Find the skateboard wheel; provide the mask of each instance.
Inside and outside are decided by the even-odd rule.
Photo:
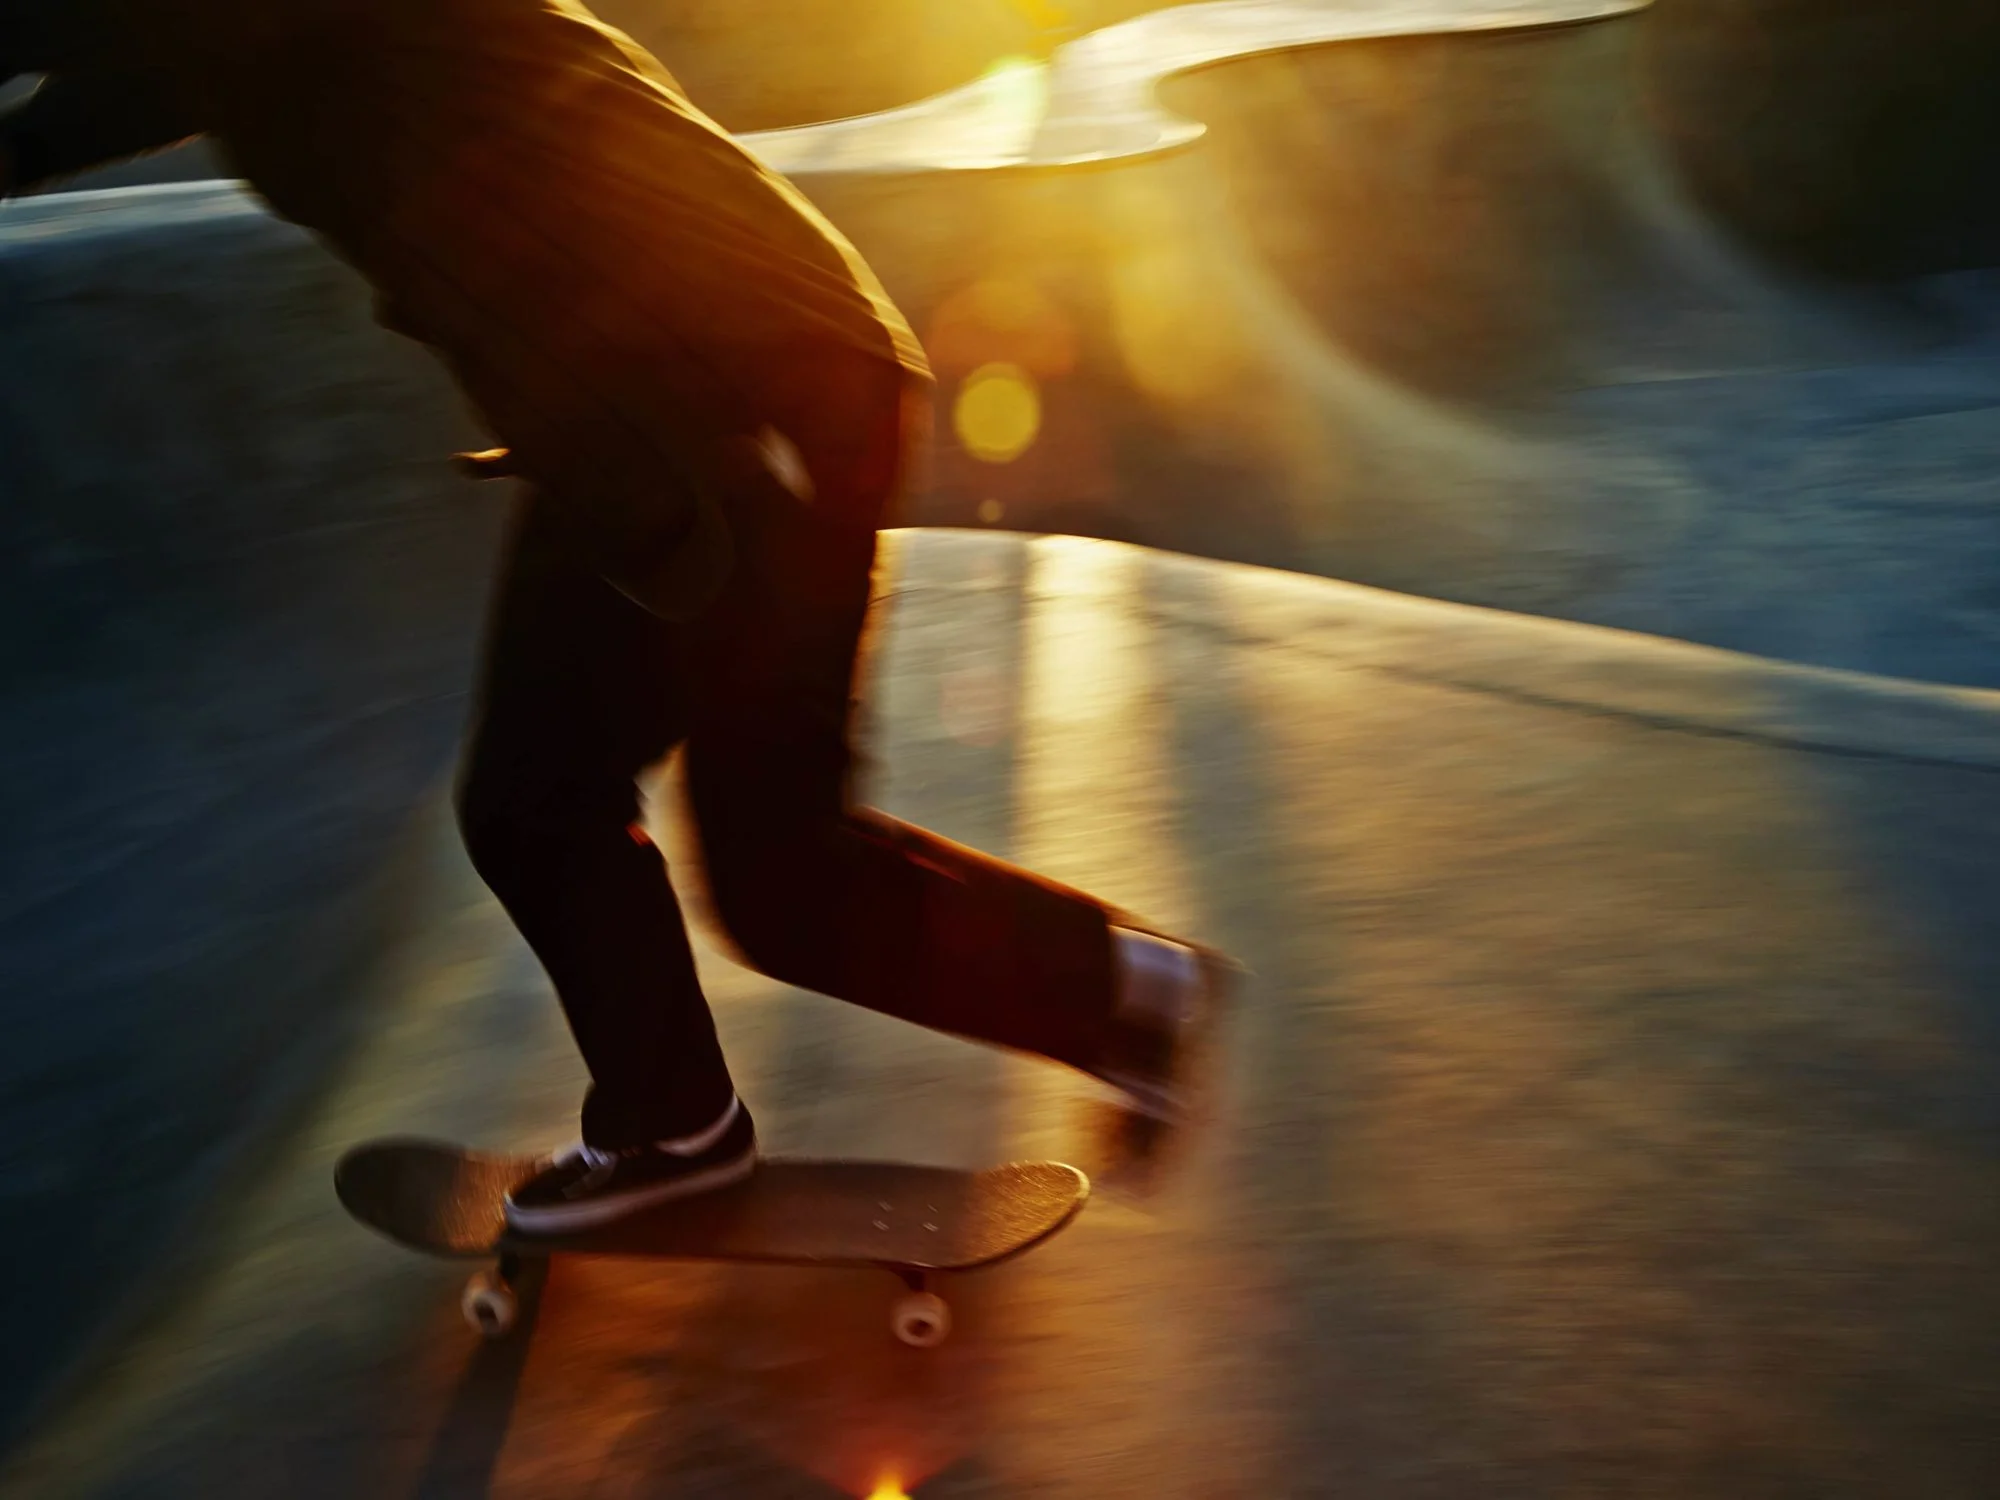
[[[945,1341],[951,1329],[951,1316],[949,1306],[941,1297],[929,1292],[912,1292],[900,1298],[891,1312],[891,1328],[895,1337],[904,1344],[919,1348],[935,1347]]]
[[[514,1326],[518,1313],[518,1299],[512,1288],[493,1270],[481,1270],[468,1280],[461,1297],[461,1310],[468,1324],[487,1339],[497,1339],[506,1335]]]

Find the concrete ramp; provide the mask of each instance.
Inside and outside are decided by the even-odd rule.
[[[375,973],[380,1021],[268,1177],[217,1230],[217,1265],[5,1472],[10,1495],[97,1495],[1198,1496],[1979,1495],[1990,1486],[2000,1383],[1991,1265],[2000,1249],[2000,1033],[1990,915],[2000,894],[2000,698],[1799,669],[1577,626],[1528,621],[1102,543],[911,533],[897,539],[870,699],[885,805],[1221,942],[1253,965],[1210,1119],[1150,1161],[1128,1155],[1091,1093],[1070,1076],[784,990],[703,953],[726,1039],[771,1147],[973,1164],[1050,1153],[1090,1168],[1101,1190],[1074,1231],[1009,1268],[955,1284],[961,1333],[933,1355],[886,1340],[887,1278],[760,1269],[559,1263],[521,1342],[481,1347],[457,1321],[458,1269],[409,1257],[345,1221],[326,1184],[336,1154],[360,1135],[402,1129],[509,1143],[563,1135],[579,1080],[553,1001],[453,847],[441,806],[409,939]]]
[[[1772,0],[1722,9],[1693,0],[1509,4],[1239,0],[1166,9],[1084,37],[1053,57],[897,111],[749,138],[856,238],[920,329],[942,376],[941,447],[914,521],[1086,534],[1321,573],[1404,591],[1657,633],[1823,665],[1990,686],[2000,684],[1994,465],[2000,422],[2000,305],[1980,268],[2000,259],[1990,222],[1994,94],[1972,83],[2000,66],[2000,22],[1987,7],[1871,3],[1830,11]],[[979,429],[996,388],[1033,415],[999,435]]]
[[[0,771],[0,1005],[13,1045],[0,1071],[2,1434],[98,1353],[127,1349],[17,1472],[42,1490],[351,1493],[363,1484],[558,1493],[589,1465],[616,1492],[698,1492],[711,1471],[758,1492],[807,1493],[889,1459],[936,1491],[1322,1492],[1588,1491],[1886,1493],[1985,1493],[1974,1433],[1990,1415],[1991,1105],[1993,701],[1977,692],[1860,677],[1099,545],[926,535],[908,544],[879,691],[890,804],[1200,931],[1259,964],[1222,1118],[1184,1164],[997,1288],[965,1365],[882,1366],[865,1297],[821,1283],[578,1272],[579,1315],[526,1354],[464,1361],[444,1278],[348,1238],[324,1194],[329,1155],[355,1135],[398,1125],[514,1142],[567,1120],[577,1084],[546,993],[455,855],[441,798],[498,507],[448,481],[442,457],[473,435],[430,363],[367,325],[364,289],[226,184],[41,199],[0,213]],[[875,259],[938,359],[943,446],[912,521],[1089,534],[1908,679],[2000,686],[2000,356],[1989,225],[1991,7],[1552,0],[1527,4],[1261,1],[1164,10],[903,111],[756,138]],[[1062,1081],[717,971],[727,1021],[778,1144],[975,1158],[1057,1149],[1121,1176]],[[126,1347],[185,1271],[202,1286]],[[1833,284],[1825,271],[1956,275]]]
[[[1786,659],[1957,683],[2000,687],[2000,541],[1992,525],[2000,404],[2000,208],[1992,191],[2000,129],[2000,12],[1982,0],[1657,0],[1222,0],[1150,11],[913,105],[746,137],[854,237],[918,327],[942,375],[941,445],[910,522],[1085,534],[1346,578],[1412,593],[1676,636]],[[682,40],[695,67],[766,22],[742,5],[724,23],[705,10],[657,33],[669,63]],[[859,70],[874,73],[884,17],[848,37]],[[955,25],[969,44],[1008,25],[968,15]],[[993,401],[1012,414],[999,432],[979,430]]]
[[[0,1377],[0,1432],[13,1426],[32,1395],[171,1271],[190,1218],[319,1078],[354,1012],[343,1004],[397,900],[393,857],[413,800],[445,773],[452,756],[499,508],[449,476],[445,455],[470,432],[439,372],[368,325],[362,288],[304,240],[232,195],[204,187],[41,200],[0,214],[0,810],[0,1015],[9,1041],[0,1060],[0,1319],[8,1330]]]

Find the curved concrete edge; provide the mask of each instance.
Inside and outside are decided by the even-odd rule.
[[[1557,0],[1553,3],[1461,0],[1219,0],[1158,11],[1090,33],[1060,50],[1048,63],[1006,63],[971,84],[909,105],[847,120],[744,135],[742,141],[773,169],[803,178],[1094,166],[1158,155],[1199,140],[1206,127],[1168,111],[1157,98],[1158,88],[1173,77],[1227,62],[1347,42],[1410,36],[1529,30],[1602,21],[1646,9],[1654,0]]]
[[[843,119],[738,134],[737,139],[772,169],[801,180],[1023,169],[1069,169],[1136,161],[1178,150],[1200,139],[1208,127],[1164,107],[1157,91],[1173,78],[1235,61],[1359,41],[1549,29],[1615,19],[1650,9],[1654,0],[1247,0],[1214,0],[1155,11],[1087,34],[1061,48],[1047,62],[1005,58],[980,79],[910,104]],[[8,211],[18,222],[33,217],[38,203],[44,221],[60,217],[62,203],[130,190],[101,172],[84,189],[28,200]],[[200,188],[209,183],[160,183],[155,185]]]
[[[897,532],[919,577],[924,556],[937,549],[967,549],[1011,566],[1020,550],[1103,549],[1145,557],[1147,607],[1165,617],[1225,633],[1239,643],[1310,655],[1338,669],[1359,670],[1640,721],[1662,729],[1761,741],[1777,747],[1981,770],[2000,770],[2000,691],[1954,688],[1848,671],[1810,667],[1655,636],[1397,594],[1356,584],[1073,537],[995,537],[986,533]]]
[[[1752,655],[1715,651],[1716,658],[1738,662],[1745,681],[1758,676],[1768,694],[1784,683],[1782,707],[1767,696],[1754,714],[1741,700],[1726,709],[1736,731],[1815,741],[1848,734],[1855,753],[1909,754],[1979,762],[1984,731],[1976,727],[1991,694],[1904,683],[1868,674],[1794,666]],[[271,218],[248,191],[236,183],[207,183],[71,194],[59,201],[35,200],[0,208],[0,252],[15,260],[43,252],[70,256],[100,245],[116,253],[123,237],[206,230],[277,243],[290,240],[315,261],[322,259],[303,232]],[[1562,655],[1564,686],[1547,681],[1515,688],[1603,706],[1624,702],[1630,711],[1696,718],[1714,707],[1705,686],[1690,700],[1665,685],[1678,674],[1665,663],[1700,659],[1707,648],[1611,629],[1597,630],[1604,638],[1653,642],[1651,653],[1618,650],[1614,667],[1592,666],[1579,654],[1593,629],[1467,605],[1467,613],[1482,617],[1458,666],[1472,683],[1493,666],[1497,640],[1531,641],[1551,629],[1569,644]],[[1349,597],[1374,597],[1378,633],[1400,610],[1428,618],[1429,602],[1349,583]],[[1827,730],[1826,720],[1854,726],[1862,721],[1860,708],[1821,706],[1847,702],[1855,684],[1863,684],[1854,703],[1873,704],[1874,729]],[[1316,581],[1292,577],[1291,593],[1319,601]],[[1355,631],[1315,628],[1316,636],[1355,643]],[[914,265],[902,269],[936,279],[943,267]],[[1526,645],[1513,655],[1524,660],[1545,647]],[[1932,733],[1917,726],[1935,725],[1936,745],[1925,750]],[[1962,727],[1959,716],[1970,711],[1974,727]],[[1705,666],[1693,675],[1705,684],[1710,674]],[[1556,669],[1545,664],[1538,673],[1545,679]],[[396,342],[370,329],[370,337]],[[1160,537],[1170,547],[1180,538]],[[1317,603],[1307,614],[1324,613]]]
[[[85,189],[0,203],[0,248],[12,257],[44,247],[59,251],[106,235],[168,236],[187,228],[256,222],[273,234],[308,242],[309,234],[272,216],[242,184],[230,179],[213,178],[189,182]]]
[[[1401,645],[1420,636],[1430,645],[1427,670],[1443,680],[1675,722],[1708,732],[1753,735],[1840,750],[1982,766],[2000,763],[1990,716],[2000,709],[2000,694],[1804,666],[1642,634],[1432,600],[1248,565],[1221,565],[1265,577],[1265,609],[1288,611],[1289,641],[1350,665],[1380,665],[1402,660]],[[201,227],[306,243],[305,233],[274,219],[238,183],[212,182],[70,194],[59,201],[31,200],[0,210],[0,254],[77,253],[89,245]],[[1163,553],[1162,569],[1212,566]],[[1726,702],[1715,687],[1726,674],[1737,690]]]

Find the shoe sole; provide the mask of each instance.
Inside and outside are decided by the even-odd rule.
[[[650,1208],[733,1184],[750,1177],[760,1160],[754,1151],[734,1161],[683,1177],[611,1197],[544,1208],[521,1209],[510,1197],[504,1202],[507,1227],[525,1234],[558,1234],[601,1227]]]

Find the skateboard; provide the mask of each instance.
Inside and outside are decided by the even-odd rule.
[[[767,1159],[742,1183],[640,1212],[609,1225],[571,1233],[526,1235],[506,1227],[504,1195],[546,1164],[546,1157],[490,1155],[431,1140],[385,1139],[356,1146],[341,1159],[335,1173],[336,1194],[352,1218],[407,1248],[442,1257],[492,1259],[495,1264],[472,1275],[460,1301],[467,1322],[487,1338],[502,1338],[515,1324],[524,1269],[559,1254],[875,1268],[897,1275],[908,1289],[891,1310],[891,1332],[906,1345],[932,1348],[950,1331],[950,1308],[929,1286],[935,1273],[975,1271],[1013,1257],[1055,1235],[1076,1217],[1089,1195],[1088,1178],[1073,1166],[1044,1161],[1020,1162],[977,1172],[890,1162]]]

